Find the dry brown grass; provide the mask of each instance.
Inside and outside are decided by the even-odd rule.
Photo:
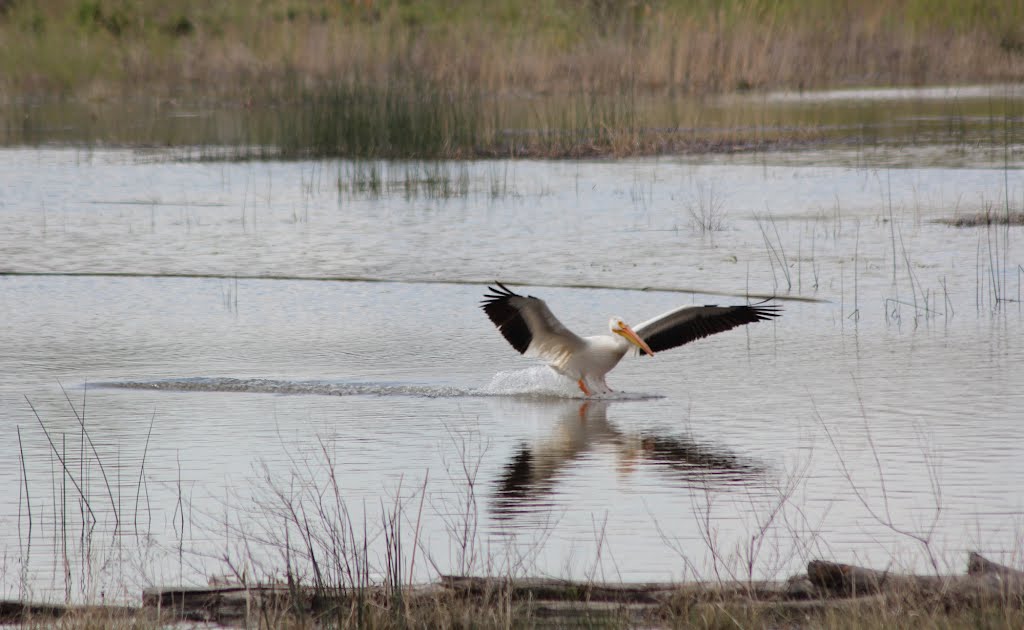
[[[1019,628],[1024,626],[1024,613],[1019,602],[994,603],[984,606],[952,606],[941,600],[901,592],[882,596],[802,602],[760,602],[742,597],[719,597],[712,588],[704,592],[693,591],[656,607],[610,602],[534,602],[514,599],[499,591],[466,598],[443,592],[417,598],[414,603],[377,599],[366,602],[359,610],[349,605],[324,609],[313,615],[283,601],[272,607],[252,606],[244,617],[219,620],[228,627],[277,628],[530,628],[534,627],[667,628],[780,628],[836,630],[879,630],[893,628],[941,628],[953,630],[983,628]],[[22,627],[79,630],[103,628],[146,629],[201,622],[201,627],[217,627],[218,621],[203,622],[197,617],[183,619],[165,611],[158,614],[154,609],[108,611],[76,610],[62,616],[31,616],[20,620]]]

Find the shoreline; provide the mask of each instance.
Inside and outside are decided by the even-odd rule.
[[[429,584],[341,585],[315,588],[292,581],[267,584],[246,584],[213,580],[208,587],[154,587],[143,589],[141,606],[50,604],[7,600],[0,602],[0,623],[35,623],[58,619],[64,627],[90,627],[97,622],[148,627],[169,623],[198,622],[221,626],[337,623],[344,627],[357,619],[386,627],[426,624],[488,610],[508,623],[558,626],[596,623],[612,627],[670,627],[717,618],[743,626],[788,623],[795,627],[884,627],[898,619],[954,622],[962,616],[973,621],[988,615],[1005,622],[1020,616],[1024,587],[1024,572],[991,561],[976,552],[969,552],[966,573],[955,575],[914,575],[819,560],[809,561],[806,572],[781,581],[705,581],[670,583],[620,583],[534,578],[441,576]]]

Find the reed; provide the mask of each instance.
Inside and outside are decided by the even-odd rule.
[[[423,197],[440,200],[467,197],[472,191],[470,172],[466,163],[442,161],[405,161],[358,160],[341,164],[338,169],[337,186],[339,192],[354,198],[366,198],[377,199],[386,195],[399,194],[407,200]],[[515,193],[510,191],[506,182],[503,187],[492,179],[487,190],[493,199]]]
[[[480,119],[484,110],[476,100],[481,96],[469,91],[452,93],[437,85],[415,81],[405,84],[391,84],[381,87],[356,83],[344,83],[302,94],[297,107],[278,119],[280,127],[277,145],[283,158],[329,155],[346,155],[413,158],[466,157],[463,151],[471,155],[481,136],[488,132]]]
[[[767,221],[763,220],[761,216],[755,213],[754,217],[757,223],[764,241],[772,272],[774,289],[777,293],[781,286],[779,275],[785,280],[787,294],[792,288],[792,280],[789,262],[787,258],[781,236],[774,218],[769,211],[766,211]],[[766,222],[770,224],[775,237],[774,242],[765,225]]]

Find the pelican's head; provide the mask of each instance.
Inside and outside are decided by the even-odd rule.
[[[618,317],[612,317],[609,324],[610,331],[614,334],[619,335],[651,356],[653,356],[654,352],[645,341],[638,336],[631,327]]]

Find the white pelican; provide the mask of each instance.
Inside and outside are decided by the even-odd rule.
[[[764,304],[723,306],[712,305],[680,307],[641,323],[634,329],[618,317],[611,318],[609,325],[612,335],[581,337],[569,330],[555,317],[542,299],[516,294],[498,281],[497,288],[489,287],[482,303],[483,309],[508,342],[521,354],[545,360],[554,370],[574,380],[585,395],[611,392],[604,376],[618,364],[633,343],[641,355],[653,356],[656,351],[671,349],[695,340],[742,325],[773,318],[780,314],[780,306]]]

